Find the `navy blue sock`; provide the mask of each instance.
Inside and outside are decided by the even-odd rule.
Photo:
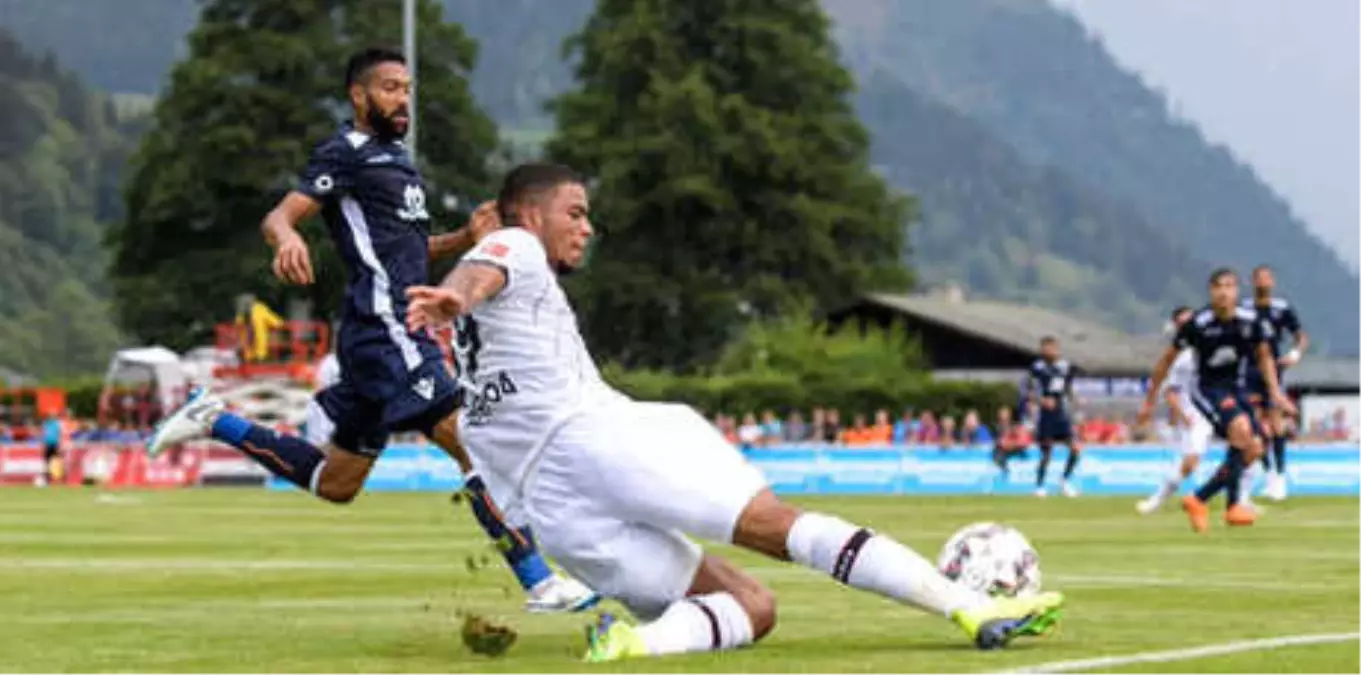
[[[1227,478],[1229,474],[1229,460],[1227,457],[1221,465],[1207,482],[1199,489],[1195,493],[1197,498],[1202,502],[1208,502],[1222,490],[1226,489],[1228,486]],[[1232,449],[1229,454],[1236,454]]]
[[[1241,480],[1242,474],[1245,469],[1244,454],[1237,449],[1230,448],[1228,456],[1225,461],[1226,477],[1227,505],[1231,507],[1237,504],[1240,499]]]
[[[1263,453],[1262,457],[1260,459],[1264,469],[1268,472],[1273,471],[1276,465],[1273,459],[1273,453],[1269,448],[1268,451]]]
[[[1041,445],[1041,456],[1037,470],[1037,480],[1036,485],[1041,488],[1044,487],[1046,476],[1052,453],[1052,449]]]
[[[291,482],[304,490],[310,491],[310,482],[317,467],[326,457],[321,451],[303,439],[281,434],[229,413],[223,413],[218,416],[212,427],[212,437],[237,448],[275,475]]]
[[[1287,440],[1285,436],[1278,436],[1273,439],[1273,445],[1270,452],[1264,453],[1264,456],[1274,456],[1274,463],[1277,473],[1284,475],[1286,471],[1286,448]]]
[[[538,550],[530,527],[515,528],[508,526],[499,510],[492,501],[482,479],[474,474],[467,477],[464,488],[468,492],[470,504],[475,517],[484,531],[495,543],[523,588],[528,591],[554,574]]]
[[[1080,453],[1070,448],[1063,474],[1064,481],[1070,479],[1078,463],[1080,457]]]

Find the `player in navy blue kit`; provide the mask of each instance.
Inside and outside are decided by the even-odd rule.
[[[1036,477],[1036,496],[1046,497],[1045,480],[1054,445],[1058,443],[1067,444],[1069,451],[1063,474],[1062,491],[1065,496],[1074,497],[1079,493],[1069,482],[1079,461],[1081,447],[1074,437],[1068,407],[1072,399],[1074,368],[1070,363],[1060,358],[1058,339],[1047,335],[1040,342],[1041,358],[1032,363],[1027,384],[1027,397],[1032,406],[1038,406],[1035,434],[1041,454]]]
[[[1228,491],[1226,521],[1230,525],[1251,525],[1257,514],[1249,507],[1240,503],[1241,477],[1244,468],[1263,454],[1261,432],[1242,384],[1242,374],[1247,363],[1255,360],[1265,377],[1268,397],[1285,410],[1293,412],[1293,406],[1280,391],[1269,343],[1273,333],[1270,323],[1260,318],[1255,311],[1238,306],[1238,277],[1231,269],[1216,269],[1210,279],[1210,305],[1199,310],[1179,328],[1173,340],[1154,367],[1147,395],[1139,413],[1139,424],[1146,425],[1151,417],[1158,394],[1173,362],[1180,351],[1188,347],[1195,349],[1199,384],[1190,394],[1192,402],[1229,446],[1225,459],[1214,475],[1197,492],[1183,498],[1183,506],[1195,531],[1206,532],[1209,523],[1207,502],[1222,490]]]
[[[494,203],[478,208],[468,226],[452,233],[430,237],[424,182],[401,140],[407,131],[411,77],[401,53],[371,48],[351,57],[345,82],[354,115],[353,121],[316,146],[297,186],[263,219],[262,230],[274,252],[273,273],[286,283],[306,285],[314,281],[308,246],[296,228],[319,211],[346,266],[347,282],[337,340],[341,380],[317,394],[316,401],[335,427],[325,450],[300,438],[280,434],[225,411],[220,398],[199,394],[162,424],[148,447],[154,453],[187,440],[209,436],[237,447],[271,472],[328,501],[347,504],[357,495],[392,432],[420,431],[446,450],[468,477],[466,485],[477,520],[497,543],[529,596],[530,611],[582,610],[598,596],[575,582],[555,576],[538,552],[531,532],[508,525],[491,502],[457,438],[457,388],[443,362],[441,349],[427,333],[406,330],[406,288],[428,283],[430,259],[467,252],[479,233],[497,227]]]
[[[1270,323],[1274,333],[1268,343],[1277,366],[1276,377],[1279,386],[1284,387],[1283,372],[1288,368],[1297,364],[1309,345],[1309,338],[1303,328],[1293,305],[1284,298],[1274,295],[1275,280],[1272,270],[1266,265],[1260,265],[1253,270],[1254,297],[1243,302],[1243,307],[1255,310],[1260,317]],[[1284,416],[1279,408],[1272,405],[1266,387],[1266,382],[1256,364],[1250,363],[1246,375],[1246,385],[1250,401],[1255,407],[1270,443],[1262,459],[1268,470],[1263,496],[1279,501],[1286,498],[1287,488],[1285,459],[1287,438]],[[1291,351],[1281,354],[1282,340],[1287,334],[1293,339]]]

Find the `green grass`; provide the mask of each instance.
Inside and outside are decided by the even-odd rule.
[[[1358,500],[1298,499],[1275,507],[1253,528],[1192,536],[1177,511],[1142,519],[1133,513],[1132,499],[824,498],[799,501],[889,533],[932,557],[954,528],[976,520],[1001,520],[1021,528],[1040,549],[1047,588],[1064,590],[1070,599],[1065,622],[1056,635],[997,653],[978,653],[944,620],[843,588],[815,574],[742,554],[732,555],[770,583],[780,597],[780,624],[767,642],[738,652],[637,661],[613,668],[587,668],[578,662],[584,617],[524,615],[509,575],[499,564],[472,571],[467,561],[490,553],[465,510],[440,495],[367,495],[345,509],[317,503],[301,495],[244,489],[102,494],[93,490],[0,490],[0,671],[437,672],[464,671],[990,671],[1058,661],[1203,646],[1242,640],[1358,631]],[[1172,662],[1125,665],[1126,672],[1358,672],[1357,642],[1266,649]],[[493,615],[516,625],[520,639],[507,655],[494,661],[467,653],[458,638],[460,610]]]

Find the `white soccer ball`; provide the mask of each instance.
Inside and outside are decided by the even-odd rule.
[[[963,527],[948,540],[938,558],[938,568],[943,575],[973,590],[992,596],[1000,595],[1007,596],[1031,595],[1040,592],[1041,576],[1039,556],[1026,538],[1016,529],[995,523],[981,522]]]

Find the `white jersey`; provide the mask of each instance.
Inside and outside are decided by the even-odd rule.
[[[315,379],[315,389],[319,391],[334,385],[340,381],[341,377],[341,372],[338,359],[334,353],[329,353],[320,362],[317,369]]]
[[[1192,348],[1186,348],[1180,352],[1172,365],[1164,385],[1164,391],[1175,389],[1188,398],[1198,384],[1198,377],[1196,359],[1196,351]]]
[[[501,268],[507,277],[504,288],[455,322],[454,350],[456,377],[467,393],[459,423],[461,438],[476,455],[480,469],[493,471],[512,483],[518,482],[533,457],[563,422],[604,404],[626,398],[605,384],[581,337],[575,315],[538,238],[524,229],[510,227],[491,233],[463,258],[463,263],[489,264]]]

